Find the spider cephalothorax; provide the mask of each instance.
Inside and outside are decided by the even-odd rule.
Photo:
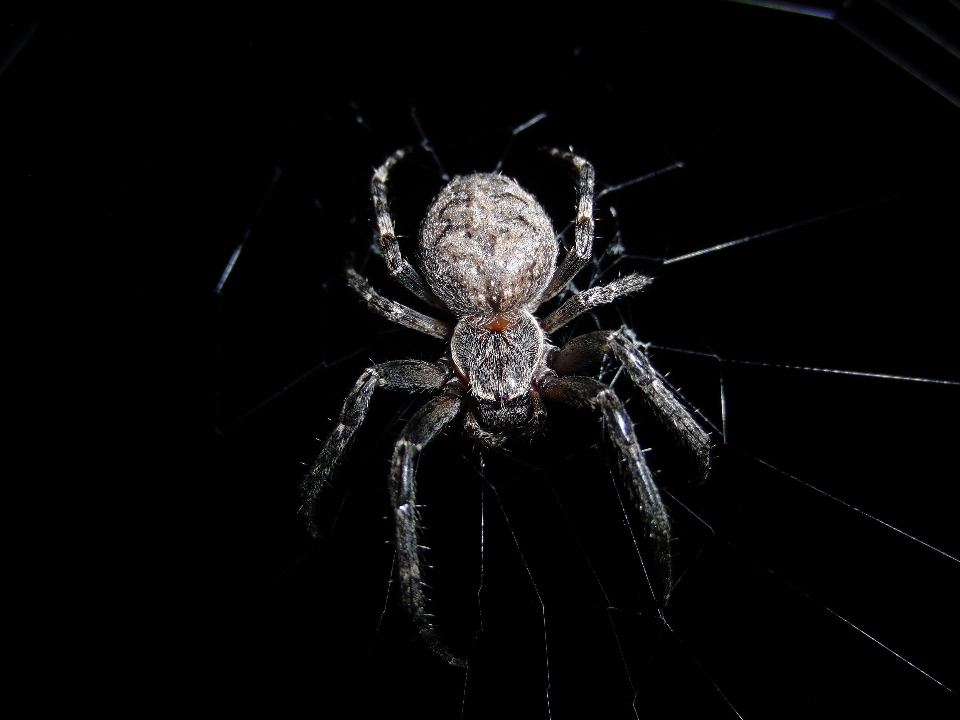
[[[349,284],[377,312],[393,322],[444,340],[446,348],[440,361],[396,360],[368,367],[347,397],[338,422],[303,482],[304,511],[312,531],[314,505],[321,489],[332,477],[365,416],[375,387],[413,392],[431,390],[437,393],[408,421],[396,443],[389,476],[402,605],[432,650],[452,665],[466,665],[440,639],[425,610],[415,478],[416,459],[425,445],[459,416],[468,434],[484,445],[496,448],[511,438],[539,433],[547,412],[544,399],[600,410],[620,460],[622,479],[645,519],[645,534],[653,544],[663,602],[671,590],[670,525],[666,510],[622,402],[607,384],[576,372],[611,355],[618,360],[653,408],[697,456],[703,477],[710,471],[710,439],[654,369],[628,329],[591,332],[574,338],[561,348],[550,343],[549,335],[581,314],[643,288],[652,279],[635,273],[575,294],[542,320],[533,315],[539,307],[562,291],[592,257],[594,172],[591,163],[571,153],[552,149],[551,154],[572,164],[578,175],[578,203],[574,246],[557,266],[559,246],[549,217],[534,197],[513,180],[497,174],[477,174],[454,178],[431,203],[420,229],[421,276],[400,253],[388,207],[386,185],[389,170],[407,153],[400,149],[375,171],[371,184],[381,250],[391,275],[421,300],[453,316],[449,321],[437,320],[380,295],[352,267],[347,270]]]

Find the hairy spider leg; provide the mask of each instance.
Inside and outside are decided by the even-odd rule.
[[[378,231],[379,246],[391,277],[400,282],[407,290],[434,307],[445,309],[444,305],[432,292],[418,272],[401,253],[396,236],[393,220],[390,212],[386,185],[390,171],[396,163],[408,154],[409,149],[400,149],[393,153],[375,172],[371,180],[371,189]]]
[[[671,526],[665,506],[635,434],[630,418],[614,390],[596,379],[584,376],[568,376],[552,378],[541,390],[545,397],[580,407],[600,409],[618,455],[621,471],[619,475],[635,505],[641,509],[645,525],[645,536],[652,545],[660,582],[655,590],[656,597],[665,604],[673,587],[672,566],[670,550]]]
[[[416,502],[416,464],[421,451],[442,429],[458,416],[462,402],[459,396],[443,395],[432,400],[423,406],[405,426],[395,446],[389,479],[389,484],[395,521],[398,574],[402,606],[426,643],[435,654],[453,666],[466,667],[466,660],[453,654],[439,637],[425,608],[424,584],[421,563],[421,547],[419,543],[419,513]]]
[[[570,375],[586,365],[601,361],[605,355],[613,355],[623,366],[634,385],[641,390],[645,399],[661,420],[696,455],[702,480],[706,479],[711,469],[711,438],[690,412],[680,401],[627,331],[596,331],[573,338],[564,346],[553,361],[553,369],[561,375]]]
[[[568,251],[540,299],[541,303],[550,299],[563,290],[572,279],[591,260],[594,235],[594,194],[595,174],[593,166],[589,161],[570,152],[565,152],[553,148],[548,154],[571,163],[578,172],[577,189],[577,217],[575,225],[575,242],[573,247]]]
[[[399,360],[387,362],[370,367],[363,372],[344,402],[337,425],[324,441],[320,453],[301,483],[302,513],[306,519],[308,529],[315,538],[320,536],[315,519],[315,507],[317,499],[323,489],[335,475],[358,429],[365,419],[374,390],[378,387],[409,392],[414,392],[440,389],[448,379],[449,373],[447,369],[424,361],[414,360]]]

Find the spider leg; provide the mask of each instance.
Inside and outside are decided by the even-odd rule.
[[[401,602],[408,615],[431,650],[439,657],[455,667],[466,667],[466,661],[454,655],[440,639],[425,610],[424,586],[418,533],[419,513],[417,509],[415,476],[417,460],[423,448],[448,424],[457,416],[461,406],[460,397],[446,395],[432,400],[422,407],[407,424],[396,444],[389,479],[396,529],[396,544]]]
[[[410,392],[440,389],[447,380],[448,371],[444,368],[423,361],[411,360],[399,360],[376,365],[364,371],[347,397],[341,411],[338,424],[325,440],[318,456],[301,483],[302,512],[306,519],[308,530],[316,538],[319,534],[314,517],[316,501],[323,488],[334,476],[359,427],[365,419],[374,390],[379,387]]]
[[[594,238],[594,221],[593,212],[595,175],[593,166],[590,162],[570,152],[565,152],[558,149],[551,149],[549,154],[570,162],[578,172],[577,191],[577,216],[575,228],[575,242],[555,272],[546,290],[540,299],[541,303],[546,301],[558,294],[588,262],[592,257],[592,246]]]
[[[365,299],[370,309],[396,324],[443,339],[449,338],[453,332],[449,323],[429,317],[402,304],[384,297],[375,291],[366,279],[351,267],[347,267],[348,282],[352,289]]]
[[[390,213],[386,183],[390,171],[397,162],[406,156],[409,151],[404,148],[393,153],[375,172],[371,180],[371,191],[379,234],[379,245],[391,277],[397,280],[409,291],[427,303],[439,308],[444,308],[443,304],[433,293],[413,266],[402,256],[396,236],[392,217]]]
[[[621,468],[621,477],[633,501],[643,514],[645,525],[644,535],[652,545],[660,582],[657,594],[660,602],[665,605],[673,585],[670,547],[671,527],[665,506],[636,436],[629,416],[614,390],[593,378],[582,376],[568,376],[551,378],[542,389],[544,396],[580,407],[587,406],[600,410],[619,457]]]
[[[646,356],[624,331],[598,331],[585,334],[572,339],[557,355],[552,364],[553,370],[561,375],[568,375],[591,363],[601,361],[604,355],[611,354],[622,364],[631,380],[642,392],[646,400],[662,420],[697,457],[702,480],[708,476],[711,466],[711,445],[710,436],[681,402]]]
[[[562,327],[580,315],[591,310],[596,307],[610,303],[622,296],[642,289],[652,282],[652,278],[637,273],[633,273],[626,276],[618,278],[605,285],[593,287],[575,295],[565,302],[556,310],[541,321],[541,328],[548,334]]]

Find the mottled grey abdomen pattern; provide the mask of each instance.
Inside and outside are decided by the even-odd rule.
[[[474,174],[453,179],[433,201],[421,226],[420,235],[421,258],[425,276],[433,292],[457,315],[507,312],[531,305],[536,306],[555,270],[558,247],[551,221],[537,200],[512,179],[493,174]]]

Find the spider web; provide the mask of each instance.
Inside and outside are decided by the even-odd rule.
[[[951,500],[958,361],[945,324],[955,313],[947,260],[957,186],[956,107],[835,23],[728,4],[694,4],[690,16],[654,11],[634,28],[600,27],[596,37],[549,37],[521,82],[504,79],[480,107],[434,77],[437,57],[399,56],[390,72],[358,52],[322,98],[312,93],[333,62],[307,30],[282,23],[176,30],[191,50],[173,67],[218,78],[189,95],[208,110],[188,148],[163,167],[185,197],[131,207],[129,228],[149,229],[135,259],[154,275],[136,278],[144,333],[136,366],[157,385],[133,378],[154,414],[136,428],[133,463],[145,480],[100,494],[97,589],[110,599],[80,625],[113,648],[109,675],[174,703],[188,687],[212,707],[297,706],[325,715],[580,717],[653,717],[690,711],[712,718],[909,711],[931,717],[954,703],[960,680],[945,650],[956,646],[958,544]],[[535,193],[559,227],[573,212],[573,181],[537,148],[570,145],[593,162],[606,193],[599,202],[597,281],[636,269],[658,277],[642,295],[580,320],[573,331],[627,324],[647,346],[654,363],[717,431],[717,470],[704,486],[690,485],[693,465],[624,379],[606,375],[623,396],[667,498],[674,524],[677,588],[663,615],[648,596],[636,515],[618,491],[616,466],[596,416],[552,406],[547,438],[481,456],[452,428],[425,451],[419,470],[433,612],[444,638],[472,659],[468,674],[442,665],[413,636],[389,588],[393,560],[384,488],[391,443],[421,399],[381,392],[323,508],[324,541],[311,543],[296,515],[298,479],[357,376],[372,360],[437,357],[437,343],[374,318],[343,286],[342,258],[354,252],[377,290],[407,301],[368,251],[370,167],[421,137],[408,112],[411,102],[444,170],[454,175],[497,166]],[[444,181],[425,149],[399,167],[391,184],[395,215],[409,256],[422,211]],[[197,433],[186,441],[168,428],[185,426]],[[509,132],[542,113],[546,116],[514,136]],[[227,278],[220,273],[245,237]]]
[[[946,500],[957,360],[942,343],[949,277],[936,261],[957,179],[931,159],[947,148],[927,116],[914,127],[880,122],[896,103],[875,90],[890,81],[913,102],[951,116],[956,110],[869,55],[871,78],[849,99],[848,39],[829,37],[835,56],[818,73],[808,58],[777,67],[779,90],[748,93],[708,129],[688,125],[669,138],[622,129],[633,100],[618,94],[595,120],[617,143],[594,143],[575,118],[555,109],[516,136],[503,169],[535,193],[556,220],[569,216],[573,198],[570,176],[537,154],[539,146],[569,143],[594,162],[610,189],[598,203],[601,233],[594,281],[638,268],[659,278],[648,293],[581,321],[573,332],[625,324],[635,329],[657,365],[727,442],[718,449],[718,472],[701,488],[688,484],[694,466],[636,397],[629,407],[672,510],[679,584],[663,616],[649,597],[635,513],[625,502],[596,417],[552,407],[547,438],[481,457],[451,429],[426,452],[418,471],[431,573],[430,606],[445,637],[472,660],[467,675],[442,666],[413,638],[389,589],[392,561],[382,490],[391,441],[421,400],[380,396],[329,500],[327,540],[316,548],[294,539],[289,568],[264,560],[264,583],[228,626],[251,642],[243,660],[270,677],[282,667],[290,688],[307,687],[320,706],[335,702],[394,713],[398,697],[412,696],[411,715],[485,717],[506,705],[517,716],[645,717],[690,710],[724,717],[949,705],[958,678],[937,650],[950,644],[958,551]],[[354,378],[370,359],[436,356],[435,345],[371,318],[338,286],[342,241],[277,260],[279,288],[296,266],[309,269],[291,283],[303,297],[283,304],[298,315],[304,370],[319,356],[326,363],[257,413],[255,424],[229,433],[324,434]],[[362,253],[368,237],[363,206],[368,171],[392,145],[409,145],[416,132],[394,107],[404,139],[383,139],[387,122],[358,103],[355,133],[370,146],[344,206],[326,178],[314,238],[327,236],[333,216],[357,217],[349,248]],[[442,125],[445,112],[423,101],[417,111],[444,171],[488,170],[504,153],[508,134],[461,143],[458,125]],[[423,152],[392,179],[397,227],[413,236],[423,209],[443,182],[429,153]],[[398,298],[375,257],[360,258],[376,287]],[[233,336],[264,343],[241,310]],[[690,90],[694,107],[710,103],[702,84]],[[262,271],[267,242],[244,272]],[[270,326],[275,315],[262,306],[255,312]],[[618,392],[633,397],[627,381],[616,378]],[[287,453],[309,461],[314,448]]]

